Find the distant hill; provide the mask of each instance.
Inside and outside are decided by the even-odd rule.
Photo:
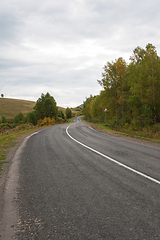
[[[4,116],[6,117],[7,121],[12,121],[15,115],[19,113],[22,113],[24,115],[28,114],[27,113],[32,111],[34,106],[35,106],[36,102],[32,101],[22,100],[16,99],[4,98],[0,98],[0,119],[1,121],[1,117]],[[58,107],[58,109],[63,111],[64,112],[65,112],[65,108],[61,107]]]
[[[32,111],[34,106],[35,106],[36,102],[32,101],[22,100],[16,99],[4,98],[0,98],[0,121],[2,115],[5,116],[8,121],[11,120],[13,120],[14,116],[19,113],[23,113],[25,116],[28,112]]]

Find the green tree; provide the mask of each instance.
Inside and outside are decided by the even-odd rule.
[[[104,94],[105,91],[101,91],[100,95],[95,96],[93,100],[90,103],[90,110],[92,118],[93,121],[96,122],[103,122],[104,120],[104,110],[106,107],[107,106],[108,106],[106,102],[106,96]]]
[[[34,125],[38,124],[37,123],[37,119],[36,112],[34,111],[30,112],[29,112],[26,117],[28,123],[32,123]]]
[[[159,116],[160,109],[159,104],[160,106],[160,100],[159,96],[160,90],[160,59],[157,54],[156,47],[151,44],[147,44],[146,49],[145,55],[142,64],[142,71],[141,69],[142,74],[142,78],[143,92],[143,96],[144,104],[146,104],[148,108],[150,108],[153,114],[152,117],[155,123],[160,120],[160,114]]]
[[[2,115],[1,119],[1,123],[7,123],[6,117]]]
[[[93,114],[91,112],[91,104],[94,99],[96,96],[89,95],[91,96],[85,99],[87,100],[83,102],[83,113],[85,117],[85,118],[87,121],[91,121],[92,119]]]
[[[127,80],[129,88],[128,91],[128,93],[127,108],[128,106],[127,113],[131,123],[132,121],[135,123],[140,121],[141,111],[142,105],[143,105],[142,101],[143,97],[142,95],[143,89],[141,83],[141,74],[142,62],[144,58],[145,52],[145,50],[140,48],[141,47],[137,47],[133,52],[133,54],[130,58],[131,61],[127,68]]]
[[[62,110],[59,110],[58,113],[58,117],[62,117],[60,118],[65,119],[65,116]]]
[[[21,113],[17,114],[14,116],[14,123],[18,124],[22,123],[24,117],[25,116]]]
[[[4,96],[4,94],[1,94],[2,99]]]
[[[120,58],[117,61],[116,59],[114,63],[112,60],[111,64],[109,61],[104,67],[104,71],[102,74],[102,80],[98,80],[99,84],[104,87],[104,88],[106,95],[107,100],[108,98],[109,104],[107,105],[111,105],[109,107],[112,111],[112,115],[115,116],[116,116],[116,120],[118,120],[118,118],[123,118],[124,116],[125,109],[126,105],[126,85],[127,87],[126,80],[126,73],[127,65],[124,59]]]
[[[134,122],[139,121],[139,124],[144,125],[151,123],[154,121],[155,123],[160,121],[160,64],[160,59],[157,54],[156,49],[152,44],[147,44],[146,48],[145,50],[138,47],[134,50],[131,58],[131,62],[127,69],[127,73],[129,88],[128,106],[130,109],[131,117]]]
[[[120,58],[117,60],[108,63],[104,66],[104,70],[102,74],[102,79],[98,80],[99,84],[105,89],[97,96],[91,96],[87,98],[83,105],[83,114],[85,115],[85,119],[89,121],[102,121],[104,120],[102,112],[104,108],[108,108],[108,115],[110,120],[112,120],[112,123],[118,124],[130,124],[135,129],[148,125],[160,122],[160,58],[157,54],[156,48],[151,44],[147,44],[145,49],[138,47],[134,49],[133,54],[130,58],[130,63],[127,65],[124,59]]]
[[[68,106],[65,111],[66,117],[68,119],[72,117],[72,112],[70,108]]]
[[[46,117],[50,117],[50,118],[54,117],[56,119],[58,115],[58,108],[57,108],[55,99],[48,93],[47,92],[45,96],[42,92],[41,96],[42,97],[38,99],[35,106],[34,107],[35,112],[36,114],[37,120],[42,119],[44,119]]]

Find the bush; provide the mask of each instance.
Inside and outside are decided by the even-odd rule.
[[[38,122],[37,122],[39,126],[41,126],[48,125],[46,126],[50,125],[54,125],[55,124],[55,120],[52,116],[52,118],[46,117],[43,119],[38,120]]]
[[[2,116],[1,124],[2,123],[7,123],[6,117],[4,116]]]
[[[60,117],[57,117],[57,118],[56,122],[59,123],[64,123],[65,121],[66,120]]]
[[[0,126],[0,133],[4,132],[3,131],[3,128]]]
[[[10,129],[14,127],[12,125],[14,124],[5,123],[1,123],[0,126],[3,130]]]
[[[17,114],[14,116],[14,122],[15,124],[19,124],[22,123],[23,119],[24,119],[24,115],[21,113]]]

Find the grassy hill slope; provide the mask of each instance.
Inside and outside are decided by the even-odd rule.
[[[16,99],[4,98],[0,98],[0,121],[2,115],[6,117],[8,121],[13,119],[15,115],[19,113],[23,113],[25,116],[28,112],[32,111],[34,106],[35,106],[36,102],[32,101],[22,100]]]
[[[0,98],[0,119],[1,121],[1,117],[4,116],[6,117],[7,121],[12,121],[15,115],[20,113],[24,113],[22,114],[25,115],[29,112],[32,111],[34,106],[35,106],[36,102],[32,101],[22,100],[16,99],[4,98]],[[65,114],[65,108],[61,107],[58,107],[58,109],[63,111]]]

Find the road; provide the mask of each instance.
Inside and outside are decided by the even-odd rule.
[[[13,165],[10,174],[6,191],[6,201],[3,220],[3,229],[0,239],[6,239],[10,240],[11,235],[18,239],[36,239],[40,240],[51,239],[80,239],[84,240],[93,239],[147,239],[151,240],[160,239],[160,148],[147,143],[118,136],[111,135],[94,130],[88,125],[77,118],[74,123],[54,126],[45,129],[32,135],[24,141],[21,147],[13,160]]]

